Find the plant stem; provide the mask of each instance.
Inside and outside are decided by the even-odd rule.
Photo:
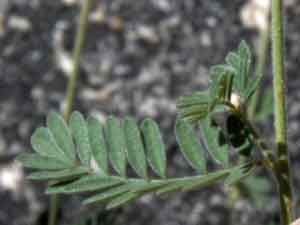
[[[92,4],[92,0],[84,0],[81,10],[79,24],[76,36],[75,45],[73,55],[73,70],[68,82],[66,98],[66,107],[64,111],[64,120],[68,121],[72,111],[76,90],[77,83],[79,71],[81,53],[83,48],[87,31],[88,17],[90,9]],[[48,225],[56,225],[57,221],[57,217],[59,205],[59,195],[52,195],[50,198],[50,208],[48,221]]]
[[[268,28],[264,30],[261,30],[259,36],[259,45],[257,51],[257,56],[256,70],[255,72],[256,76],[263,76],[267,59],[270,36],[270,30],[268,25]],[[252,121],[255,116],[256,110],[257,110],[257,106],[259,102],[259,98],[261,93],[260,90],[257,90],[255,94],[253,95],[250,108],[249,111],[249,116]]]
[[[66,106],[64,114],[65,119],[67,122],[69,118],[72,111],[73,105],[74,100],[76,91],[76,87],[78,76],[80,61],[81,54],[84,44],[86,35],[88,20],[89,12],[92,4],[92,0],[84,0],[84,1],[80,14],[79,27],[76,35],[75,46],[73,54],[73,70],[71,76],[69,80],[67,89]]]
[[[292,206],[292,187],[291,187],[288,151],[287,140],[287,125],[285,95],[285,81],[284,58],[284,45],[283,22],[283,7],[282,0],[272,0],[272,44],[273,52],[272,50],[273,70],[274,101],[275,111],[275,131],[277,150],[278,161],[276,165],[276,176],[278,183],[278,188],[280,201],[281,211],[281,220],[283,225],[289,225],[292,221],[293,217]]]

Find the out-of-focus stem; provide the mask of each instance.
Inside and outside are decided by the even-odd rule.
[[[265,69],[268,54],[268,50],[270,41],[270,29],[268,25],[268,28],[260,31],[259,38],[259,43],[257,51],[257,59],[256,68],[255,72],[256,76],[263,76]],[[249,109],[249,116],[252,121],[254,117],[255,117],[255,115],[259,101],[259,98],[261,94],[260,89],[258,89],[252,98],[251,105]]]
[[[66,107],[64,111],[64,118],[67,122],[72,111],[76,90],[76,86],[78,78],[80,62],[80,58],[84,43],[87,31],[88,17],[90,9],[92,4],[92,0],[84,0],[83,3],[80,14],[80,17],[78,29],[76,36],[75,45],[73,55],[73,70],[69,79],[68,83],[66,101]],[[52,195],[50,198],[50,205],[48,221],[48,225],[57,225],[57,217],[59,206],[59,195]]]

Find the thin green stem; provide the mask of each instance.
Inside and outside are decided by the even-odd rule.
[[[286,114],[285,91],[285,81],[284,58],[284,43],[283,20],[283,7],[282,0],[272,0],[272,44],[273,52],[272,50],[273,70],[274,101],[275,119],[275,131],[277,150],[278,161],[276,165],[276,176],[278,183],[278,188],[280,200],[281,212],[281,219],[283,225],[287,225],[291,223],[293,218],[292,201],[292,187],[291,187],[288,151],[287,140],[287,118]]]
[[[88,20],[89,12],[92,4],[92,0],[85,0],[82,7],[80,15],[79,25],[78,30],[76,35],[75,46],[73,54],[73,70],[71,76],[69,80],[67,89],[66,106],[64,114],[65,119],[67,122],[69,118],[72,111],[74,99],[75,98],[76,88],[79,71],[81,53],[84,45],[86,35]]]
[[[256,76],[263,76],[266,64],[267,59],[270,36],[270,31],[269,26],[266,30],[262,30],[260,31],[259,40],[259,45],[257,51],[257,59],[256,68],[255,72]],[[255,115],[259,101],[259,98],[261,94],[259,90],[258,89],[254,95],[253,95],[250,108],[249,109],[249,116],[252,121],[255,116]]]
[[[83,4],[81,9],[78,30],[76,36],[75,45],[73,55],[73,70],[68,82],[67,92],[66,99],[66,107],[64,111],[64,120],[68,121],[72,111],[74,99],[75,98],[77,82],[78,78],[80,62],[81,53],[83,48],[87,31],[88,17],[90,9],[92,4],[92,0],[85,0]],[[49,214],[48,225],[57,225],[57,217],[59,205],[59,195],[52,195],[50,199],[50,209]]]

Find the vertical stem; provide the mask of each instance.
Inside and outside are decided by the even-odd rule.
[[[64,120],[68,121],[72,111],[76,90],[77,83],[79,71],[81,53],[83,48],[87,31],[88,17],[90,9],[92,4],[92,0],[84,0],[81,10],[79,24],[76,36],[75,45],[73,53],[73,70],[68,82],[66,98],[66,107],[64,111]],[[50,207],[48,221],[48,225],[57,225],[57,217],[59,205],[59,195],[52,195],[50,198]]]
[[[269,22],[268,23],[267,29],[261,30],[260,29],[259,38],[259,45],[257,51],[257,59],[256,68],[255,72],[256,76],[263,76],[265,68],[267,57],[268,55],[270,35]],[[255,117],[256,109],[257,111],[257,106],[259,102],[259,98],[261,94],[260,90],[257,90],[252,99],[249,111],[249,116],[251,120]]]
[[[80,17],[78,30],[76,35],[75,46],[73,53],[73,70],[71,76],[69,80],[67,89],[66,106],[65,110],[64,115],[65,120],[68,121],[69,118],[72,111],[73,104],[75,96],[76,90],[76,86],[78,77],[78,73],[79,69],[81,52],[83,48],[85,40],[87,28],[89,12],[92,4],[92,0],[84,0],[82,8],[80,13]]]
[[[280,200],[281,212],[281,220],[283,225],[289,225],[292,221],[293,217],[292,206],[292,189],[290,179],[289,159],[288,155],[287,136],[287,125],[285,95],[285,81],[284,58],[284,45],[283,22],[283,9],[282,0],[272,0],[272,36],[273,58],[272,56],[273,64],[273,71],[274,75],[273,80],[274,92],[275,120],[275,124],[276,140],[278,161],[276,167],[276,175],[278,183],[278,188]]]

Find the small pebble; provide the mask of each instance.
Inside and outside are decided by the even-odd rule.
[[[15,16],[10,16],[8,20],[8,27],[15,30],[22,32],[28,32],[32,27],[31,22],[27,19],[25,17]]]

